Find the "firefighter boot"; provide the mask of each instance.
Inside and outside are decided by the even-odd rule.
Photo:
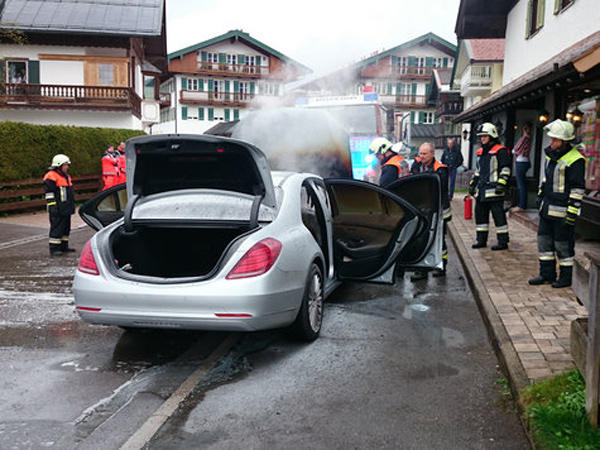
[[[476,249],[478,248],[482,248],[486,247],[487,243],[488,234],[487,232],[477,231],[476,236],[476,241],[473,245],[472,243],[472,248]]]
[[[490,248],[494,251],[504,250],[508,249],[508,234],[506,233],[501,233],[499,234],[498,235],[498,243]]]
[[[445,277],[446,275],[447,259],[443,259],[443,268],[439,269],[436,269],[433,273],[433,277]]]
[[[68,241],[63,240],[61,243],[60,251],[63,253],[69,253],[76,252],[76,250],[68,246]]]
[[[415,270],[413,274],[410,279],[411,279],[412,282],[414,282],[426,279],[428,278],[428,272],[423,270]]]
[[[554,261],[540,261],[540,274],[537,276],[528,280],[529,285],[554,284],[556,281],[556,270]]]
[[[560,272],[558,280],[557,280],[552,283],[552,288],[561,288],[568,287],[572,285],[572,280],[573,266],[560,266]]]
[[[59,256],[63,254],[61,250],[60,249],[60,245],[54,244],[50,243],[52,244],[49,244],[49,251],[51,256]]]

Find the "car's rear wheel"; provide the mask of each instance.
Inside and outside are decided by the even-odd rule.
[[[301,306],[295,321],[292,325],[290,330],[296,338],[306,341],[314,341],[318,336],[321,329],[323,314],[324,292],[322,271],[318,264],[313,263],[310,268],[305,290]]]

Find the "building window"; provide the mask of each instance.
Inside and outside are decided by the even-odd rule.
[[[417,70],[417,74],[423,74],[425,73],[426,59],[425,57],[417,57],[416,60]]]
[[[10,61],[10,60],[6,62],[7,71],[6,69],[6,83],[27,83],[27,61]]]
[[[435,116],[434,112],[429,112],[425,111],[422,116],[422,123],[427,124],[433,124],[435,120]]]
[[[187,81],[187,90],[190,91],[198,91],[198,79],[194,78],[189,78]]]
[[[529,0],[528,6],[527,25],[526,38],[528,38],[536,33],[540,29],[543,27],[544,21],[544,10],[545,0]]]
[[[207,62],[214,63],[218,63],[218,53],[211,52],[207,52]]]
[[[227,64],[232,65],[236,65],[237,63],[237,55],[233,54],[227,54],[226,59],[227,60]]]
[[[555,0],[554,14],[558,14],[569,6],[574,3],[575,0]]]
[[[98,64],[98,85],[114,85],[114,69],[113,64]]]
[[[248,82],[240,82],[239,85],[239,90],[240,94],[249,94],[250,92],[250,86]]]

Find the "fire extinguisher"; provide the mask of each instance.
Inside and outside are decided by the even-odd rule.
[[[467,195],[464,199],[464,219],[472,219],[472,207],[473,201],[471,196]]]

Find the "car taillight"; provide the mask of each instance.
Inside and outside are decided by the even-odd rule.
[[[78,270],[84,273],[94,275],[99,275],[99,271],[96,263],[94,257],[91,247],[90,241],[87,241],[82,250],[78,266]]]
[[[281,251],[282,245],[278,240],[271,238],[266,238],[257,243],[248,250],[227,276],[226,279],[235,279],[253,277],[266,273],[275,263]]]

